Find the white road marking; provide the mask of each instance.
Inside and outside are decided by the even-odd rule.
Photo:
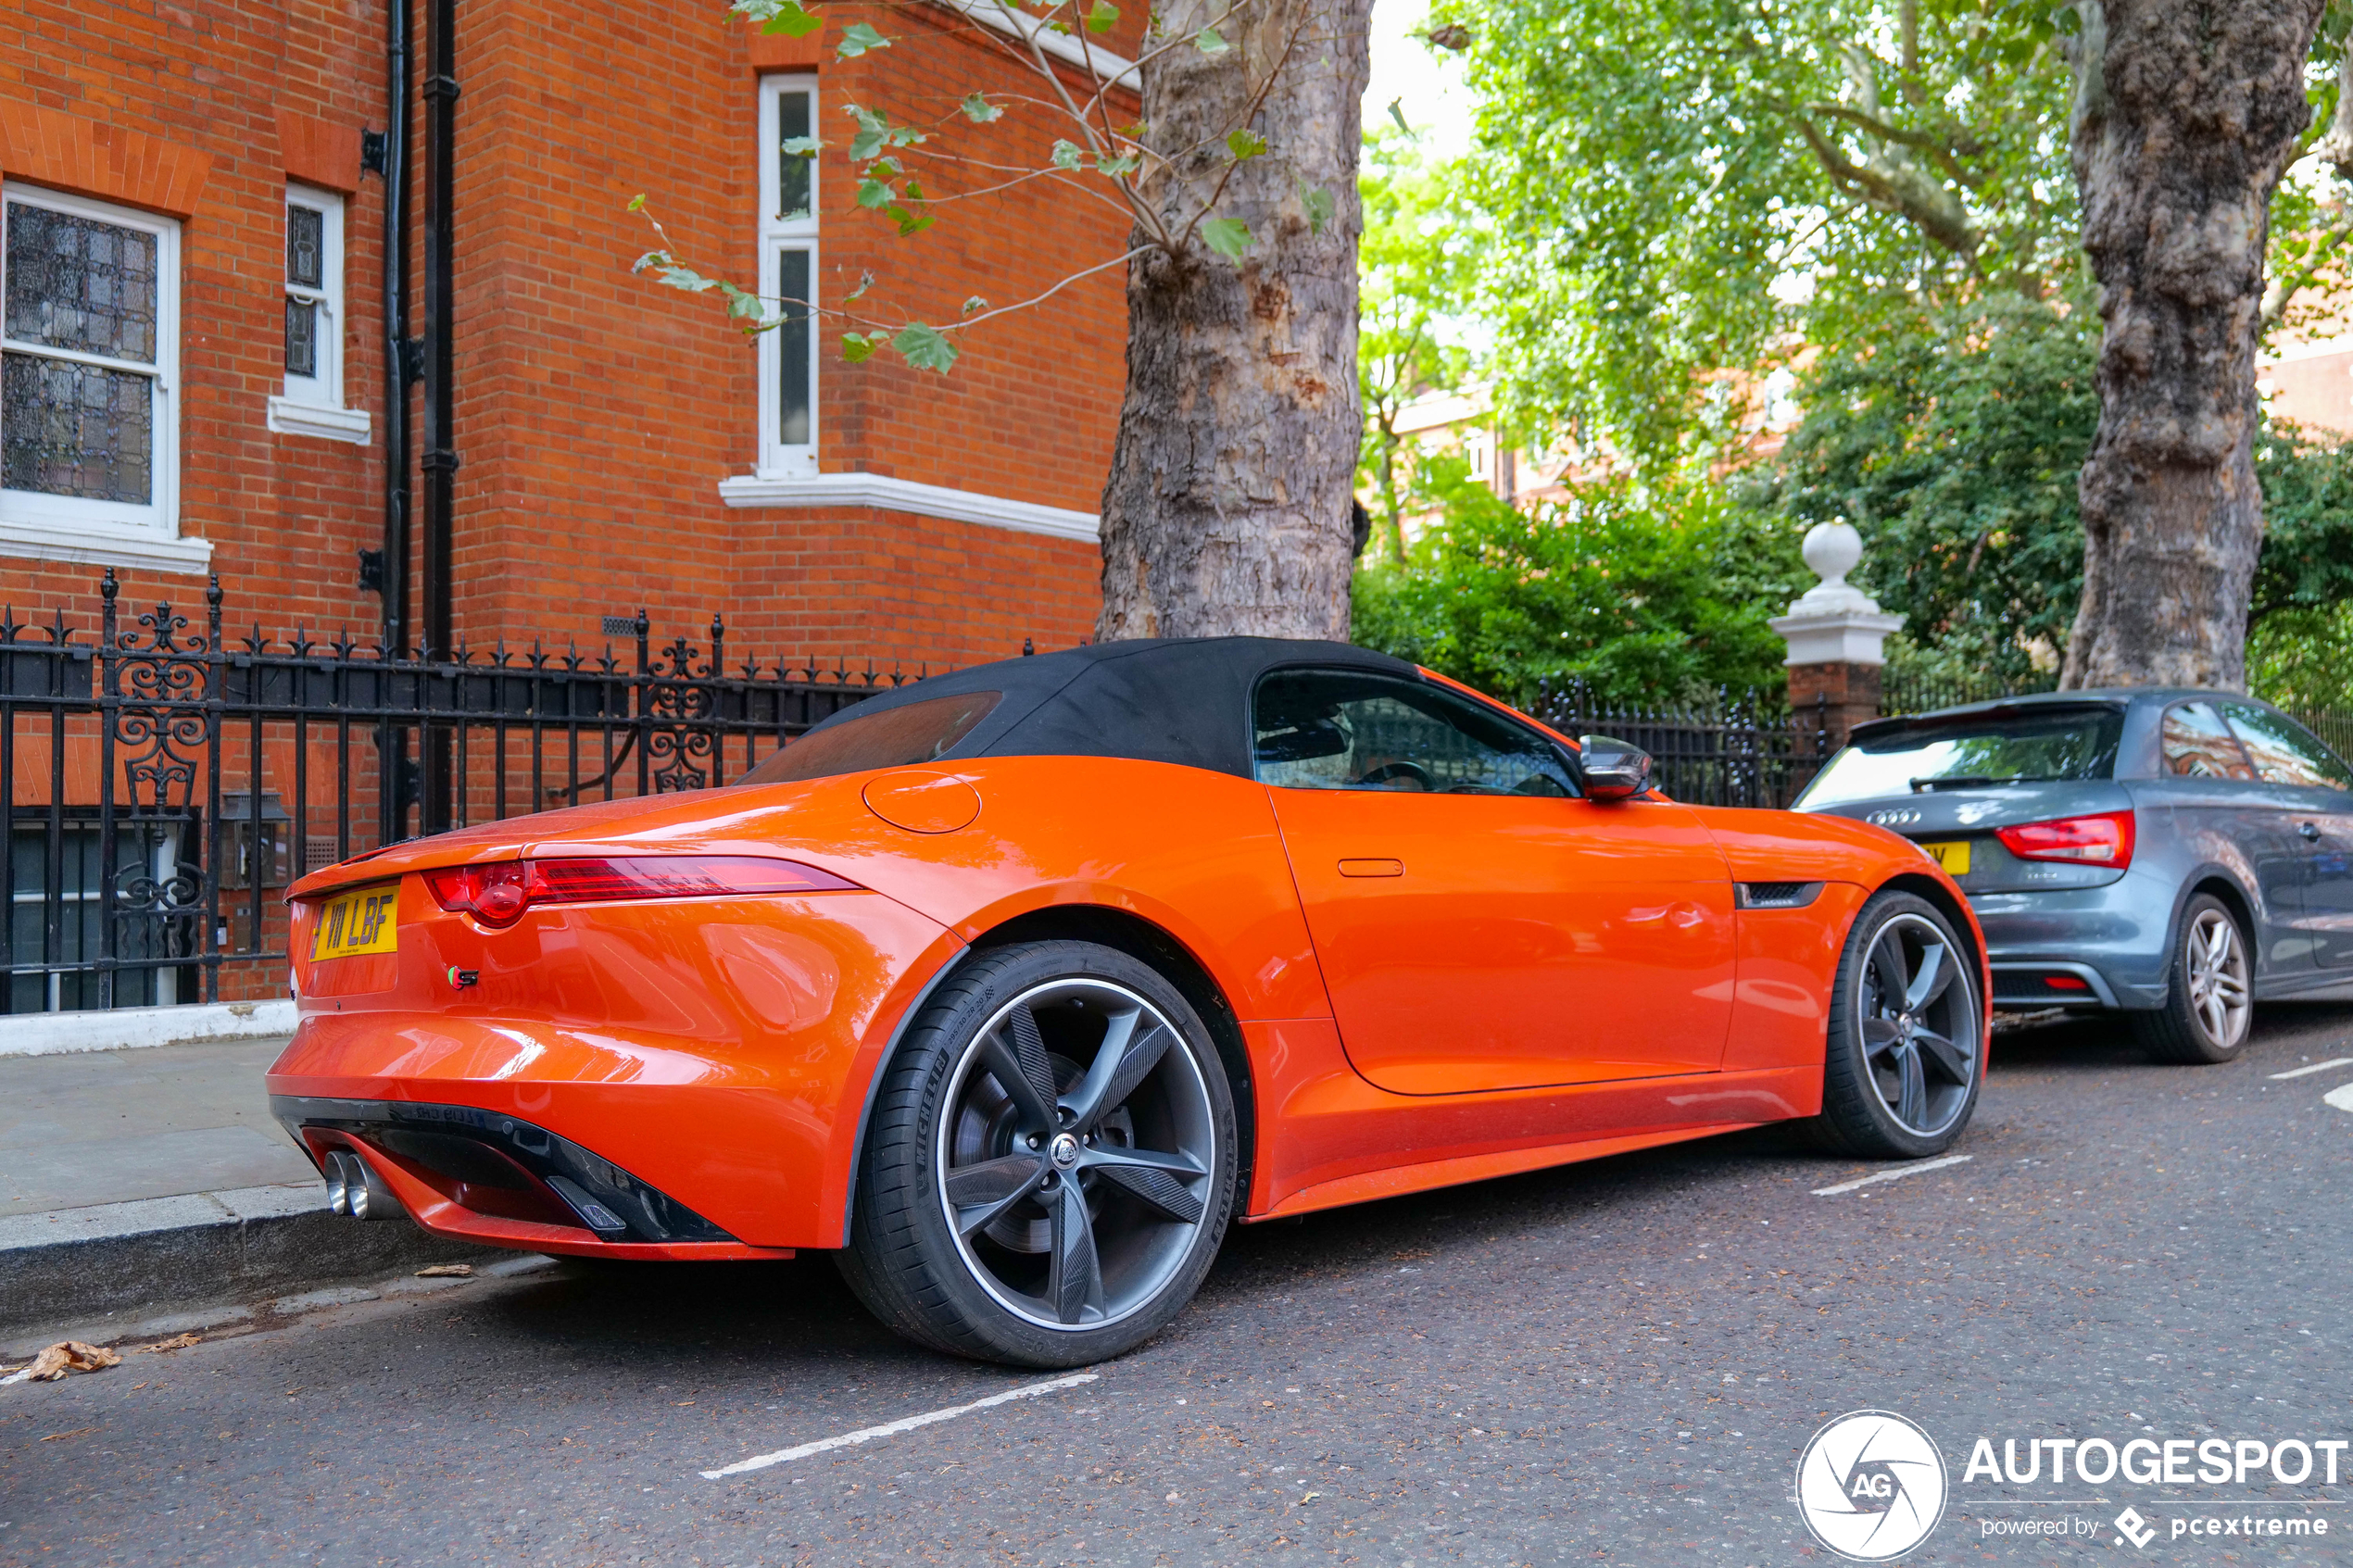
[[[2353,1114],[2353,1085],[2347,1085],[2328,1092],[2323,1098],[2323,1103],[2341,1110]]]
[[[754,1471],[845,1447],[858,1445],[959,1417],[977,1411],[1097,1381],[1099,1374],[1082,1374],[1013,1388],[963,1405],[937,1410],[737,1461],[727,1466],[699,1473],[704,1478],[716,1479]]]
[[[2347,1066],[2353,1066],[2353,1058],[2333,1060],[2281,1073],[2269,1075],[2272,1081],[2291,1079]]]
[[[1972,1160],[1974,1157],[1969,1155],[1951,1155],[1944,1157],[1914,1162],[1814,1191],[1813,1196],[1831,1196],[1879,1184],[1894,1181],[1914,1174],[1944,1168]]]

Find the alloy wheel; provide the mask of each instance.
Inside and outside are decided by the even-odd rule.
[[[1867,1076],[1882,1105],[1899,1125],[1917,1136],[1934,1137],[1966,1111],[1979,1070],[1981,1020],[1963,955],[1937,924],[1917,914],[1903,911],[1890,918],[1875,936],[1856,983]]]
[[[2210,1046],[2221,1050],[2232,1050],[2243,1040],[2250,1024],[2251,1006],[2247,956],[2234,922],[2220,909],[2207,908],[2196,911],[2184,938],[2184,965],[2192,1020]]]
[[[935,1153],[939,1199],[961,1256],[973,1276],[1000,1305],[1036,1325],[1063,1330],[1092,1329],[1120,1321],[1147,1307],[1182,1266],[1209,1215],[1206,1199],[1217,1163],[1217,1122],[1200,1065],[1169,1019],[1151,1002],[1126,986],[1095,978],[1069,978],[1035,985],[1000,1009],[968,1044],[950,1079]]]

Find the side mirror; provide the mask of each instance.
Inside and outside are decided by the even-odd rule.
[[[1652,784],[1653,759],[1647,753],[1627,742],[1610,736],[1594,734],[1580,737],[1580,760],[1587,798],[1598,802],[1621,801],[1646,791]]]

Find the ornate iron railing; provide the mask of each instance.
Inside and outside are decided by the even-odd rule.
[[[58,610],[39,625],[0,610],[0,799],[8,803],[7,1013],[283,995],[285,932],[283,888],[306,872],[384,842],[558,806],[717,785],[739,775],[777,746],[874,690],[920,675],[746,660],[730,669],[724,623],[713,616],[707,649],[680,637],[658,646],[641,612],[633,654],[459,649],[447,659],[392,653],[348,639],[228,633],[218,581],[208,588],[200,624],[166,604],[127,613],[111,571],[101,584],[94,629]]]

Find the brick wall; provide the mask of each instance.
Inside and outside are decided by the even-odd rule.
[[[821,298],[837,298],[871,269],[875,315],[946,320],[973,294],[1008,304],[1126,247],[1124,215],[1048,181],[942,207],[937,227],[910,240],[850,203],[846,100],[937,122],[971,88],[1031,94],[1037,82],[947,11],[877,7],[870,19],[897,42],[857,61],[745,31],[716,0],[670,7],[467,0],[460,13],[457,243],[457,632],[466,642],[599,640],[599,616],[648,608],[659,633],[697,633],[722,611],[735,651],[943,666],[1074,642],[1092,629],[1098,558],[1091,543],[900,512],[728,508],[716,484],[754,466],[755,358],[714,307],[628,273],[651,235],[625,206],[641,191],[693,259],[742,279],[752,274],[757,82],[761,69],[814,69],[820,80]],[[22,0],[0,18],[0,175],[170,213],[182,219],[181,531],[211,539],[234,623],[373,630],[381,609],[357,584],[356,551],[381,543],[383,182],[359,170],[359,130],[385,124],[383,10],[372,1],[224,0],[204,6]],[[821,469],[880,474],[1073,510],[1096,509],[1124,377],[1125,304],[1115,269],[1068,288],[1048,307],[980,328],[950,377],[912,371],[888,354],[852,367],[826,346],[820,374]],[[346,403],[376,412],[378,436],[365,447],[268,431],[264,405],[282,385],[283,192],[288,174],[350,193],[346,214]],[[0,556],[0,598],[26,616],[88,606],[99,566]],[[991,162],[1038,160],[1059,130],[1018,107],[988,129],[952,122],[955,150]],[[200,578],[126,571],[124,601],[200,607]],[[968,188],[950,171],[929,182],[939,194]]]

